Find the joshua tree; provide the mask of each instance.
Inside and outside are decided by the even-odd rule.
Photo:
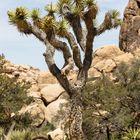
[[[48,67],[50,71],[57,79],[60,84],[66,91],[69,95],[71,100],[71,113],[69,121],[70,121],[69,132],[69,136],[71,140],[84,140],[86,139],[83,133],[82,128],[82,112],[81,114],[82,106],[82,92],[85,86],[88,76],[88,71],[92,63],[93,43],[95,36],[98,36],[107,30],[118,27],[120,23],[119,12],[115,10],[112,10],[106,13],[103,21],[101,25],[98,26],[94,25],[98,11],[98,6],[94,0],[59,0],[55,7],[53,4],[46,6],[45,10],[47,11],[47,15],[41,17],[38,9],[33,9],[30,15],[31,19],[29,21],[29,15],[27,9],[22,7],[18,7],[15,11],[9,11],[8,13],[9,19],[11,24],[17,26],[18,31],[27,35],[33,34],[37,38],[45,44],[46,48],[46,52],[43,54]],[[65,62],[63,68],[61,69],[58,68],[54,60],[54,53],[55,49],[62,51]],[[67,75],[74,67],[78,68],[77,80],[74,82],[69,81]],[[84,54],[84,59],[81,58],[81,50]]]

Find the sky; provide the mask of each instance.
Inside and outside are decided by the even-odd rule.
[[[45,52],[45,46],[38,40],[33,36],[26,36],[22,34],[17,31],[16,27],[13,26],[9,24],[8,20],[7,11],[9,10],[16,9],[14,8],[21,6],[29,8],[27,9],[39,8],[44,15],[44,6],[52,2],[52,3],[56,3],[57,0],[3,0],[0,5],[0,54],[4,54],[6,58],[7,59],[16,64],[27,64],[45,71],[47,70],[47,67],[42,54]],[[97,0],[97,2],[99,6],[99,12],[97,20],[100,24],[102,20],[103,21],[105,13],[109,10],[113,9],[117,9],[121,14],[121,18],[122,16],[125,8],[128,2],[128,0]],[[101,47],[106,45],[110,45],[114,44],[114,45],[118,46],[119,31],[119,27],[117,30],[114,29],[110,31],[107,31],[103,34],[96,38],[93,45],[94,49],[95,50]],[[57,63],[59,67],[61,67],[63,63],[63,59],[61,54],[59,51],[55,56],[56,63]]]

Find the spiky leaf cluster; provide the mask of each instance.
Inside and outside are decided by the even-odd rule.
[[[31,13],[31,17],[33,21],[33,24],[40,28],[41,30],[42,28],[42,19],[40,17],[40,11],[37,7],[36,9],[33,9]]]
[[[18,9],[17,7],[15,11],[8,11],[8,15],[11,23],[14,24],[22,20],[26,20],[28,17],[28,12],[26,8],[22,7],[18,7]]]
[[[111,16],[112,19],[115,19],[119,17],[120,16],[120,12],[116,10],[110,10],[109,12]]]
[[[105,26],[109,29],[111,29],[113,26],[113,28],[117,28],[121,23],[121,19],[119,17],[120,13],[116,10],[111,10],[107,12],[105,16],[104,25],[105,23],[104,27]]]
[[[109,12],[113,25],[113,27],[116,28],[120,25],[121,25],[121,19],[119,19],[120,13],[120,12],[116,10],[113,10],[109,11]],[[113,24],[113,22],[114,22],[114,23]]]
[[[90,6],[96,5],[96,1],[94,0],[84,0],[84,1],[85,6],[92,7]]]
[[[73,6],[71,9],[72,12],[75,16],[80,15],[82,16],[82,10],[80,6]]]
[[[129,130],[128,128],[126,132],[124,132],[124,135],[122,139],[125,140],[139,140],[140,138],[140,129],[138,128],[129,128]]]
[[[9,20],[11,20],[9,22],[14,25],[17,26],[18,30],[23,33],[24,32],[26,34],[30,34],[31,32],[30,33],[30,28],[27,23],[26,21],[28,17],[28,10],[26,8],[22,7],[17,7],[15,11],[8,11]]]
[[[62,37],[66,34],[65,33],[69,26],[68,22],[66,20],[62,19],[62,20],[58,22],[56,27],[57,33],[57,34]]]
[[[28,12],[26,8],[22,7],[17,7],[19,8],[16,8],[15,16],[17,20],[23,20],[27,19],[28,15]]]
[[[43,18],[45,19],[42,20],[42,27],[44,31],[46,31],[52,29],[56,27],[56,23],[55,19],[51,16],[47,16]]]
[[[72,5],[72,1],[70,0],[59,0],[57,4],[58,12],[61,16],[62,12],[62,8],[63,4],[65,4],[69,6],[70,8]]]
[[[16,11],[8,11],[8,13],[7,13],[9,18],[9,22],[12,24],[15,24],[16,23],[15,12]]]
[[[48,5],[45,7],[45,9],[48,13],[48,15],[53,16],[53,14],[57,12],[57,6],[52,4],[52,3]]]
[[[36,9],[33,9],[31,13],[31,17],[33,20],[34,21],[38,20],[40,17],[40,11],[37,7]]]

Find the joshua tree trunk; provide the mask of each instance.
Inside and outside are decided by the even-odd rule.
[[[65,75],[63,75],[59,69],[58,69],[56,65],[53,64],[54,60],[50,61],[52,57],[51,53],[53,48],[52,49],[50,45],[50,48],[47,49],[46,54],[44,54],[46,62],[49,68],[52,73],[58,80],[61,85],[67,92],[70,96],[71,102],[71,107],[69,116],[68,121],[69,139],[72,140],[86,140],[86,139],[83,132],[82,127],[82,121],[83,123],[82,114],[82,91],[84,87],[86,82],[87,76],[87,74],[85,74],[86,76],[82,75],[83,73],[82,71],[82,74],[79,74],[79,80],[78,80],[74,83],[70,83],[67,79]],[[49,60],[48,58],[49,56]]]
[[[83,118],[82,117],[82,98],[81,100],[82,94],[81,89],[76,89],[75,92],[71,98],[71,108],[69,122],[70,126],[69,127],[69,132],[70,140],[86,140],[86,138],[83,132],[82,127]]]

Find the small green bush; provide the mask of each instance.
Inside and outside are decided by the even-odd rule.
[[[22,107],[23,105],[27,105],[32,102],[32,98],[28,97],[27,96],[27,90],[29,89],[30,85],[24,81],[19,81],[17,77],[9,78],[6,74],[4,65],[6,61],[3,55],[0,55],[0,140],[6,140],[7,136],[9,139],[10,140],[33,140],[34,138],[38,138],[42,137],[43,138],[47,138],[47,132],[54,130],[54,126],[48,123],[45,126],[45,124],[39,128],[36,128],[30,125],[32,122],[31,117],[30,119],[30,114],[26,113],[21,115],[18,114],[18,112]],[[11,131],[11,127],[13,124],[14,121],[14,127]]]
[[[15,130],[11,133],[10,140],[32,140],[34,135],[33,132],[32,132],[28,129],[26,130],[21,130],[23,131],[19,130]]]
[[[140,128],[140,112],[139,114],[140,108],[140,59],[134,59],[131,65],[128,65],[124,63],[120,64],[114,73],[114,75],[116,78],[115,82],[110,80],[104,73],[102,77],[94,82],[89,82],[86,86],[85,90],[85,94],[83,94],[83,107],[84,105],[83,113],[83,117],[84,121],[83,126],[84,131],[88,138],[88,140],[92,140],[96,139],[103,140],[114,140],[112,139],[118,140],[122,139],[124,132],[129,132],[127,131],[129,128],[133,128],[133,130]]]
[[[16,77],[10,78],[5,74],[5,67],[4,69],[5,60],[3,55],[0,55],[0,127],[2,127],[8,130],[12,123],[12,121],[18,121],[18,122],[22,121],[23,125],[21,127],[27,126],[24,124],[26,123],[21,120],[23,120],[25,121],[24,116],[26,119],[27,115],[23,116],[17,116],[17,112],[20,110],[23,105],[28,104],[32,101],[32,98],[27,97],[27,89],[29,88],[29,84],[28,84],[23,81],[19,82],[17,78]],[[12,117],[11,114],[14,114]]]

